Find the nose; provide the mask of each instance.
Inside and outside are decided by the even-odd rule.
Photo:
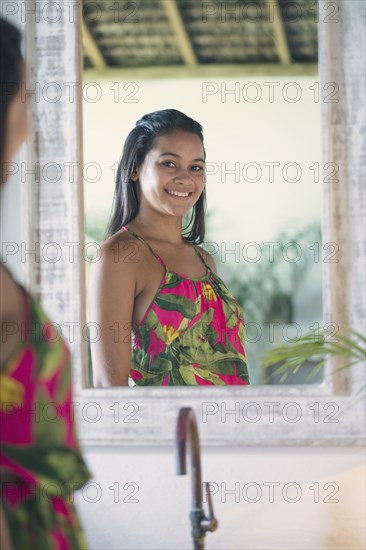
[[[183,184],[188,181],[192,181],[192,176],[189,170],[189,168],[180,167],[177,174],[175,175],[174,180],[175,183],[181,183]]]

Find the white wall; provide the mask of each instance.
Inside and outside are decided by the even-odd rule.
[[[5,184],[1,186],[0,193],[0,207],[1,211],[0,224],[1,258],[7,267],[20,282],[24,282],[22,266],[22,257],[24,261],[24,253],[22,255],[21,234],[21,215],[20,192],[20,180],[18,175],[13,175]],[[20,160],[20,155],[18,154],[13,161],[14,170],[17,170]]]
[[[219,523],[219,530],[206,536],[206,548],[223,550],[296,549],[309,550],[314,549],[362,549],[366,548],[365,531],[365,483],[364,450],[357,448],[268,447],[240,449],[201,449],[203,481],[211,481],[218,490],[213,496],[214,511]],[[191,476],[176,476],[174,448],[132,448],[128,449],[112,448],[99,449],[87,447],[85,455],[94,476],[93,485],[77,493],[76,503],[91,549],[166,550],[192,548],[189,517],[191,501]],[[274,502],[270,497],[269,486],[270,482],[278,484],[274,486]],[[120,489],[119,501],[114,503],[117,483]],[[129,495],[139,502],[127,502]],[[318,487],[319,502],[315,501]],[[327,498],[338,502],[326,502]]]

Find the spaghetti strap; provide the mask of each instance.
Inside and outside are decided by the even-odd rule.
[[[156,253],[147,241],[142,237],[133,231],[127,226],[123,226],[120,228],[128,231],[136,237],[147,246],[149,250],[150,250],[163,266],[164,267],[167,272],[168,270],[165,263],[158,253]]]
[[[170,272],[165,263],[159,254],[153,250],[149,243],[142,237],[133,231],[127,226],[122,226],[121,229],[128,231],[144,243],[148,248],[155,256],[165,268],[166,272]],[[195,252],[201,260],[202,261],[206,268],[206,273],[212,272],[210,267],[204,259],[202,254],[201,254],[196,246],[191,242],[186,239],[185,240],[189,245],[193,246]]]
[[[211,269],[209,265],[208,265],[200,251],[198,250],[197,246],[192,243],[188,243],[192,245],[195,251],[202,261],[207,269],[211,271]]]

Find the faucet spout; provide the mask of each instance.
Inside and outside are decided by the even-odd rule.
[[[192,506],[196,509],[202,509],[202,481],[201,470],[200,447],[198,431],[196,420],[192,408],[186,407],[180,409],[177,425],[176,441],[177,443],[177,475],[187,475],[187,469],[186,463],[187,453],[187,435],[190,441],[191,468],[192,476]]]
[[[209,506],[209,516],[205,517],[202,504],[202,480],[201,467],[200,446],[198,430],[196,420],[193,409],[189,407],[182,407],[179,412],[176,430],[176,443],[177,475],[183,475],[187,474],[187,438],[190,443],[192,490],[192,508],[190,516],[192,527],[192,535],[194,543],[194,549],[201,550],[204,548],[204,539],[206,531],[213,531],[217,529],[218,523],[213,514],[212,502],[208,483],[206,483],[206,490]]]

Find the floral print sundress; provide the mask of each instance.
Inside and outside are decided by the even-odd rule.
[[[155,294],[138,327],[132,331],[132,347],[130,376],[136,386],[229,385],[250,385],[244,342],[244,314],[240,305],[217,274],[211,270],[194,244],[194,249],[206,267],[206,273],[203,277],[191,278],[169,270],[160,255],[155,252],[146,240],[126,226],[121,226],[123,230],[128,231],[146,245],[165,269],[165,273]]]
[[[73,502],[73,492],[83,486],[91,477],[79,446],[74,418],[70,355],[67,345],[50,322],[39,304],[18,282],[21,289],[24,308],[24,322],[21,327],[21,346],[0,369],[0,465],[1,501],[13,549],[62,550],[73,550],[86,549],[88,545]]]

